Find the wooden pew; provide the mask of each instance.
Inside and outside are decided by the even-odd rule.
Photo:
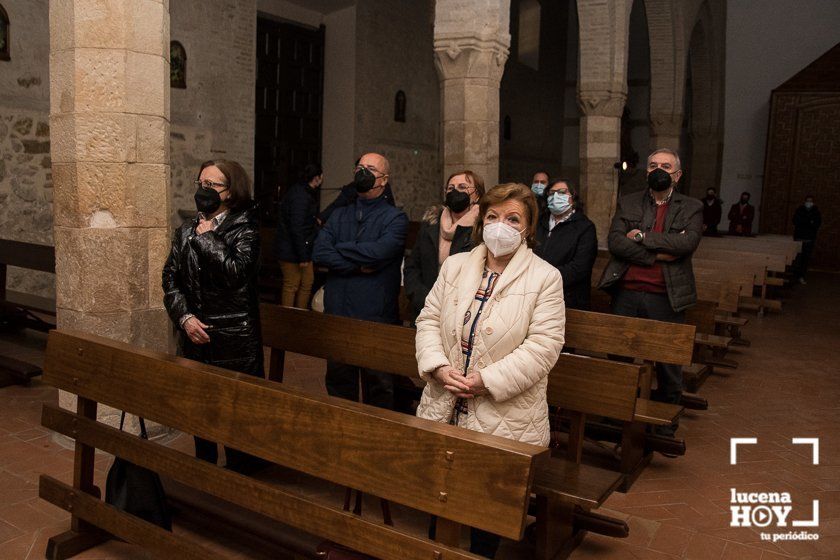
[[[184,534],[172,533],[120,511],[100,500],[100,490],[93,485],[95,448],[111,453],[206,494],[287,525],[293,537],[304,531],[381,559],[476,559],[458,546],[462,526],[476,527],[510,539],[522,539],[532,490],[538,491],[536,557],[556,558],[572,540],[574,505],[551,491],[541,492],[540,480],[548,476],[578,481],[582,470],[574,463],[551,461],[549,450],[338,399],[305,394],[268,381],[82,333],[54,330],[49,336],[44,381],[79,396],[76,413],[45,404],[42,425],[76,440],[73,484],[65,484],[48,475],[40,476],[40,497],[72,513],[69,531],[49,539],[48,558],[67,558],[112,537],[138,545],[160,558],[208,559],[219,556]],[[178,451],[107,426],[95,420],[99,402],[244,451],[271,462],[332,483],[352,488],[438,517],[438,542],[356,515],[283,486],[274,485],[209,464]]]
[[[264,304],[261,308],[263,342],[270,350],[268,379],[282,381],[284,357],[286,351],[327,359],[383,371],[410,378],[417,378],[417,366],[415,358],[415,331],[411,329],[303,311]],[[680,440],[663,441],[646,435],[647,426],[669,424],[682,413],[682,407],[649,401],[650,380],[649,367],[636,367],[637,384],[632,393],[637,403],[631,422],[633,427],[612,434],[619,442],[626,431],[629,439],[622,444],[622,457],[617,468],[626,476],[621,488],[628,488],[649,461],[652,450],[661,450],[677,454],[684,454],[684,443]],[[564,363],[576,373],[576,382],[586,386],[591,375],[590,368],[598,367],[599,362],[583,356],[563,355]],[[567,344],[576,348],[589,347],[591,344],[578,341],[570,332],[570,320],[575,324],[574,317],[585,323],[590,314],[595,321],[604,319],[603,315],[567,310]],[[660,325],[653,321],[619,318],[619,323],[624,326],[629,320],[637,328],[650,328],[650,324]],[[678,341],[694,331],[694,327],[679,325],[668,336],[676,335]],[[600,414],[591,410],[574,409],[572,403],[549,402],[549,404],[591,415]],[[684,360],[685,356],[677,352],[667,357]],[[648,350],[646,355],[663,356],[663,352]],[[613,334],[599,330],[597,334],[609,339]],[[615,327],[615,321],[606,320],[606,329]],[[628,348],[622,346],[616,354],[623,355]],[[611,417],[620,421],[626,421],[623,415]],[[667,348],[673,348],[674,342],[664,342]],[[643,387],[643,394],[638,397],[639,387]],[[312,331],[318,333],[317,339],[311,336]],[[576,347],[570,340],[581,343]]]
[[[260,309],[264,345],[270,349],[268,379],[282,383],[286,352],[333,360],[416,379],[418,370],[415,358],[415,330],[399,326],[363,321],[286,307],[263,304]],[[563,410],[574,420],[564,457],[578,464],[582,463],[583,431],[587,415],[610,418],[624,423],[647,422],[656,425],[669,421],[654,415],[647,418],[652,407],[643,399],[637,398],[639,382],[646,368],[642,366],[562,353],[549,375],[548,403]],[[576,506],[574,518],[575,535],[578,540],[586,530],[623,538],[628,533],[627,524],[592,512],[625,480],[624,475],[605,477],[602,470],[582,465],[578,477],[573,480],[555,475],[563,469],[552,462],[552,476],[538,477],[537,492],[551,490]],[[635,455],[643,455],[645,441],[641,441]],[[633,447],[628,447],[627,457],[633,456]],[[621,465],[601,464],[620,470]],[[310,336],[314,332],[318,333],[317,339]]]
[[[21,292],[6,289],[8,266],[51,273],[55,274],[55,254],[54,247],[2,239],[0,243],[0,327],[16,329],[30,328],[44,332],[55,327],[56,305],[54,300]],[[37,365],[5,356],[0,356],[0,387],[16,383],[26,385],[34,377],[41,374],[41,368]]]
[[[739,285],[707,280],[697,280],[698,303],[686,312],[686,323],[696,327],[694,346],[695,350],[692,363],[683,367],[683,376],[686,390],[694,394],[712,372],[712,361],[724,358],[714,355],[715,350],[726,349],[734,340],[729,336],[721,336],[717,331],[716,313],[721,309],[737,311]],[[591,298],[593,311],[611,313],[609,295],[596,287],[608,262],[608,256],[599,254],[594,265]],[[706,409],[708,404],[689,395],[689,402],[702,409]]]

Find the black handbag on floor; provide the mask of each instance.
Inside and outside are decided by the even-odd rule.
[[[171,515],[161,481],[157,473],[118,457],[116,457],[107,475],[105,501],[120,510],[133,515],[171,531],[172,526]],[[144,419],[139,417],[142,439],[148,439]],[[120,430],[122,431],[126,413],[123,411],[120,424]]]

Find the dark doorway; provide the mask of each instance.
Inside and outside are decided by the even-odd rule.
[[[324,38],[324,27],[313,29],[258,16],[257,35],[257,56],[254,184],[256,198],[260,203],[263,226],[276,225],[277,206],[286,189],[297,180],[297,175],[307,163],[321,163]]]

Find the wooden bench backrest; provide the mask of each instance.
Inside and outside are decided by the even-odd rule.
[[[638,358],[643,360],[690,366],[694,342],[695,327],[691,325],[671,323],[570,309],[566,309],[566,345],[579,350]]]
[[[623,421],[632,421],[635,411],[639,381],[642,366],[570,354],[562,354],[551,372],[547,393],[548,404],[562,409],[597,416],[603,416]],[[586,371],[584,375],[580,375],[582,370]]]
[[[719,260],[731,262],[758,264],[766,266],[770,270],[776,272],[784,272],[787,264],[783,255],[774,255],[733,250],[715,249],[705,249],[701,247],[696,251],[695,256],[698,258]]]
[[[374,369],[413,378],[418,377],[418,368],[415,357],[415,330],[403,327],[375,323],[273,305],[262,304],[261,316],[264,344],[270,348],[323,358],[334,359],[343,363]],[[550,373],[548,392],[549,404],[568,410],[629,421],[633,416],[641,367],[636,365],[562,353],[560,358]]]
[[[548,450],[356,403],[302,393],[268,381],[82,333],[54,330],[49,337],[43,380],[56,387],[185,432],[210,439],[292,469],[454,521],[513,539],[522,538],[534,469],[548,459]]]
[[[44,245],[8,240],[4,239],[0,239],[0,265],[5,265],[46,272],[55,273],[55,252],[54,247]]]

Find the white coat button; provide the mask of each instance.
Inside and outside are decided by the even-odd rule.
[[[493,328],[488,326],[488,327],[485,328],[485,333],[488,335],[492,335],[494,331]]]

